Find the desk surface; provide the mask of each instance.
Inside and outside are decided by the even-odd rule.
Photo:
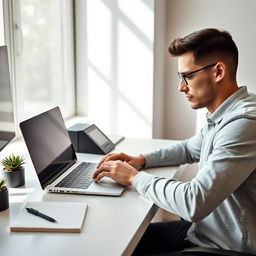
[[[158,207],[129,188],[119,197],[59,194],[47,193],[42,190],[36,178],[35,172],[29,159],[26,165],[26,184],[24,188],[10,189],[10,207],[7,211],[0,212],[0,252],[1,256],[15,256],[19,254],[30,256],[39,256],[43,255],[54,256],[59,255],[63,256],[106,255],[116,256],[123,255],[130,255],[147,227],[157,211]],[[88,208],[82,232],[78,234],[66,233],[15,233],[9,231],[9,223],[17,215],[26,200],[78,202],[87,202]],[[173,143],[173,141],[163,140],[129,139],[125,139],[115,148],[115,152],[124,152],[135,155],[141,153],[150,151]],[[179,167],[165,167],[161,168],[153,168],[146,171],[159,176],[172,177]],[[103,156],[88,154],[78,154],[78,158],[84,160],[98,160]]]

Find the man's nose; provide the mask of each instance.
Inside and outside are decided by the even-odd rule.
[[[188,91],[188,87],[186,83],[181,79],[179,82],[179,87],[178,88],[179,92],[187,92]]]

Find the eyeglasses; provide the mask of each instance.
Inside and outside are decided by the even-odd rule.
[[[188,83],[186,79],[188,77],[193,74],[206,69],[212,67],[216,65],[217,63],[213,64],[211,64],[204,67],[188,73],[177,73],[179,78],[187,85],[188,85]]]

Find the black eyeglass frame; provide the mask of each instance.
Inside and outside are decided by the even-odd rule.
[[[187,85],[188,85],[188,83],[186,79],[188,77],[193,74],[206,69],[212,67],[216,65],[218,63],[213,63],[215,64],[211,64],[201,68],[188,73],[179,73],[179,72],[177,73],[179,78]]]

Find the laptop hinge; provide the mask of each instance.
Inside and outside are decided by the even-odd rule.
[[[63,167],[62,167],[60,171],[56,171],[58,172],[43,182],[42,187],[43,189],[54,182],[57,178],[58,178],[73,165],[77,162],[75,161],[73,161],[68,163]]]

